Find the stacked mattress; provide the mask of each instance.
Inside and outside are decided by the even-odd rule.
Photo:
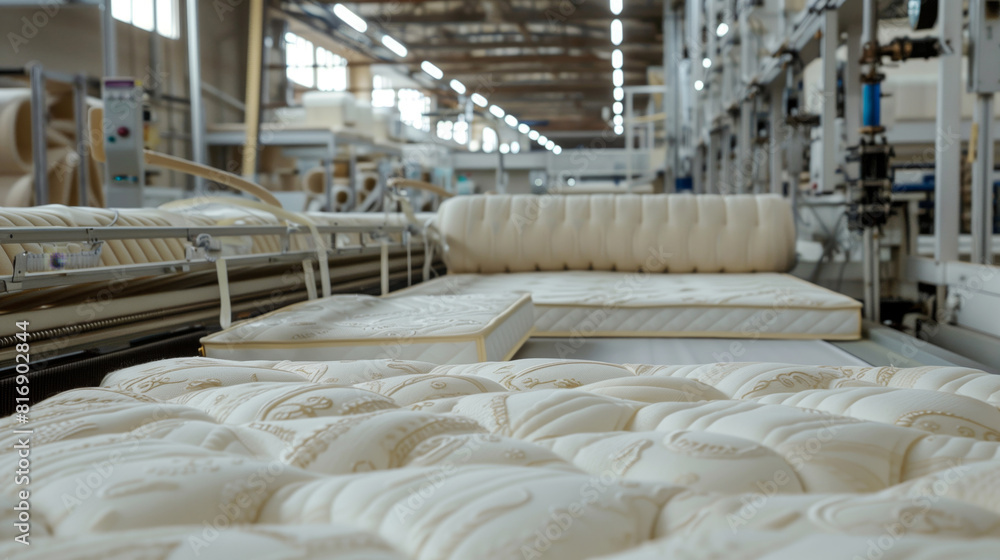
[[[769,273],[741,274],[628,274],[600,271],[563,271],[496,274],[458,274],[445,276],[397,293],[401,296],[454,294],[491,296],[513,291],[531,294],[536,313],[534,337],[693,337],[854,340],[861,336],[860,302],[787,274]]]
[[[110,374],[101,387],[69,391],[31,407],[32,456],[45,459],[31,464],[32,547],[14,543],[13,504],[4,504],[0,555],[22,558],[156,557],[383,558],[551,558],[555,559],[766,558],[995,559],[1000,540],[1000,377],[962,368],[814,367],[737,363],[696,366],[653,366],[538,360],[446,366],[393,360],[341,362],[233,362],[202,357],[150,363]],[[3,461],[13,466],[14,418],[4,419]],[[10,477],[0,482],[0,492],[8,502],[19,489]]]
[[[772,195],[676,195],[477,196],[457,197],[442,204],[436,226],[449,276],[411,289],[407,294],[494,294],[512,290],[530,293],[536,308],[536,337],[701,337],[851,340],[861,337],[861,304],[857,301],[783,273],[792,268],[796,259],[794,218],[788,200]]]

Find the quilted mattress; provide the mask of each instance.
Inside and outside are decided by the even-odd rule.
[[[236,359],[346,360],[388,358],[432,361],[441,364],[484,362],[510,359],[527,339],[532,330],[534,314],[530,297],[525,294],[498,293],[487,295],[459,295],[380,298],[364,295],[338,295],[289,306],[237,324],[201,339],[208,357]]]
[[[533,272],[498,274],[461,274],[449,275],[402,291],[397,294],[491,294],[515,291],[530,292],[535,306],[535,337],[711,337],[728,338],[853,340],[861,337],[861,304],[857,301],[787,274],[775,273],[731,274],[663,274],[568,270],[555,272]]]
[[[18,438],[30,437],[31,463],[31,547],[15,542],[15,494],[23,489],[12,476],[0,478],[0,556],[23,558],[206,558],[527,559],[852,559],[996,559],[1000,537],[1000,377],[962,368],[931,367],[909,369],[729,363],[699,366],[652,366],[545,360],[442,366],[412,361],[298,362],[239,362],[188,357],[147,364],[112,373],[100,387],[68,391],[31,407],[29,437],[11,433],[21,426],[12,417],[0,420],[3,464],[13,473]]]

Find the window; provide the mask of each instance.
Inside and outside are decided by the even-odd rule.
[[[292,33],[285,33],[287,74],[289,79],[305,87],[318,89],[324,91],[343,91],[347,90],[348,79],[346,59],[322,47],[316,47],[311,41]]]
[[[344,58],[322,47],[318,47],[316,51],[316,78],[317,88],[322,91],[345,91],[347,88],[347,60]]]
[[[112,0],[112,16],[116,19],[148,31],[152,31],[154,24],[154,6],[155,8],[155,20],[157,31],[162,36],[173,39],[178,39],[180,35],[179,28],[177,0]]]
[[[483,131],[482,150],[486,153],[491,153],[497,150],[499,146],[499,138],[495,130],[487,126]]]
[[[391,80],[383,76],[377,75],[373,76],[372,107],[395,107],[396,103],[396,94],[392,87]]]
[[[453,137],[454,125],[455,123],[451,121],[446,121],[442,120],[437,122],[437,136],[444,140],[451,140]]]
[[[467,122],[461,120],[454,123],[453,137],[454,141],[462,145],[468,144],[469,140],[469,126]]]
[[[398,106],[400,113],[401,121],[406,124],[423,131],[430,131],[430,118],[424,115],[430,111],[430,98],[419,91],[414,89],[405,88],[398,91]]]
[[[301,37],[291,33],[285,33],[286,49],[287,75],[290,80],[311,89],[315,84],[315,48],[313,43]]]

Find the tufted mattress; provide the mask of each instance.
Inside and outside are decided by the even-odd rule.
[[[489,295],[458,295],[381,298],[364,295],[339,295],[295,304],[237,324],[201,339],[207,356],[232,359],[272,359],[329,360],[391,358],[424,360],[442,364],[484,362],[510,359],[527,339],[533,328],[534,313],[530,297],[525,294],[498,293]]]
[[[650,366],[543,360],[444,366],[393,360],[342,362],[238,362],[188,357],[147,364],[112,373],[99,388],[75,389],[34,405],[31,411],[31,548],[15,543],[15,477],[0,478],[0,555],[21,558],[196,558],[555,559],[766,558],[993,559],[1000,545],[1000,377],[962,368],[929,367],[909,369],[728,363],[698,366]],[[1,420],[2,462],[13,472],[19,425],[9,418]]]
[[[397,293],[402,294],[493,294],[517,291],[530,293],[535,305],[535,337],[717,337],[724,338],[853,340],[861,336],[861,304],[855,300],[786,274],[772,273],[736,274],[652,274],[597,271],[562,271],[497,274],[458,274],[445,276]]]

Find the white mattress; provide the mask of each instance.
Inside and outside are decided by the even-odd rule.
[[[806,339],[855,340],[861,336],[861,304],[855,300],[786,274],[774,273],[728,274],[660,274],[593,271],[562,271],[500,274],[464,274],[450,275],[398,292],[402,294],[490,294],[516,292],[530,293],[535,306],[535,337],[706,337],[753,339]]]
[[[227,359],[316,360],[406,359],[431,361],[442,364],[479,362],[510,359],[532,332],[533,310],[530,297],[524,294],[501,294],[486,295],[458,295],[381,298],[364,295],[339,295],[293,305],[237,324],[201,339],[207,356]]]
[[[0,558],[82,558],[521,559],[581,560],[588,558],[846,559],[866,556],[880,560],[996,558],[1000,532],[1000,377],[965,368],[927,367],[915,369],[805,366],[783,364],[627,365],[561,360],[535,360],[443,366],[413,361],[311,362],[247,362],[186,358],[145,364],[112,373],[99,388],[78,389],[32,404],[28,426],[0,418],[0,462],[14,466],[18,437],[31,442],[30,486],[31,548],[15,542],[13,498],[21,487],[13,476],[0,479]]]
[[[823,364],[833,366],[867,366],[867,362],[824,340],[738,340],[711,338],[549,338],[530,338],[515,355],[515,359],[538,358],[588,360],[616,363],[637,363],[663,365],[680,363],[703,364],[722,362],[775,362],[806,365]]]

